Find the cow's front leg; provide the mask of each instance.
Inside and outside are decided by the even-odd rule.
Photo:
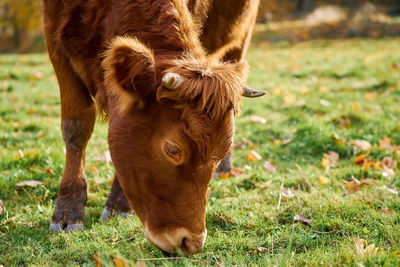
[[[66,149],[66,161],[63,176],[60,185],[55,209],[50,226],[50,230],[58,232],[64,229],[68,232],[77,229],[82,229],[84,221],[84,208],[86,203],[87,197],[84,166],[85,150],[88,141],[93,131],[96,115],[96,111],[94,103],[84,83],[70,65],[70,61],[54,44],[52,39],[48,37],[48,46],[49,52],[60,87],[61,109],[61,123],[62,133]]]
[[[60,185],[55,210],[52,217],[52,221],[50,226],[50,230],[58,232],[65,228],[65,232],[69,232],[75,230],[82,230],[84,223],[84,209],[87,199],[87,188],[85,180],[84,164],[85,152],[85,147],[93,129],[93,123],[85,120],[80,120],[62,119],[62,128],[63,136],[66,147],[66,163],[64,173]]]
[[[119,183],[117,177],[115,177],[112,185],[110,193],[102,214],[101,219],[103,222],[114,215],[118,215],[124,218],[126,218],[130,208],[129,203],[125,196]]]

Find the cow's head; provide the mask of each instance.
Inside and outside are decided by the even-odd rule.
[[[252,90],[242,85],[242,79],[246,72],[246,65],[242,63],[213,64],[188,57],[167,62],[156,60],[151,50],[136,39],[119,37],[113,41],[103,61],[110,119],[109,140],[110,149],[117,176],[126,196],[143,224],[147,239],[164,251],[175,253],[181,251],[185,254],[197,253],[203,248],[206,235],[205,221],[207,188],[214,170],[230,149],[234,132],[233,116],[239,111],[242,94],[253,97],[263,95],[262,92]]]

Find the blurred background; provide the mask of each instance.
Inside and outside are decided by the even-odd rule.
[[[254,37],[255,42],[269,41],[274,42],[281,41],[298,42],[315,39],[354,38],[359,37],[376,38],[400,36],[400,0],[376,0],[372,1],[358,0],[261,0]],[[0,0],[0,52],[41,52],[45,50],[44,40],[42,35],[41,0]]]

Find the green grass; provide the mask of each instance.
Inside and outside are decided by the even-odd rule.
[[[389,155],[399,161],[400,154],[379,149],[376,144],[387,135],[400,145],[400,52],[399,39],[379,40],[316,41],[297,44],[284,43],[255,45],[249,50],[248,59],[252,69],[248,82],[252,87],[269,91],[268,95],[259,99],[245,100],[242,115],[237,119],[235,140],[240,143],[244,136],[258,145],[255,149],[263,157],[263,161],[249,162],[246,157],[251,148],[235,149],[235,166],[241,169],[246,164],[252,166],[239,177],[211,181],[207,215],[208,236],[204,252],[190,257],[169,258],[146,241],[138,218],[132,215],[126,219],[113,218],[106,225],[98,222],[110,188],[109,181],[113,174],[113,166],[94,160],[107,150],[107,125],[99,122],[88,146],[86,163],[89,189],[85,231],[68,234],[50,234],[48,229],[64,164],[64,146],[61,136],[58,86],[47,55],[0,55],[0,197],[6,210],[0,217],[0,265],[8,266],[19,265],[65,266],[84,265],[94,266],[93,255],[98,252],[104,265],[112,265],[112,259],[120,257],[133,266],[138,259],[163,258],[169,259],[145,261],[149,265],[247,265],[339,265],[394,266],[400,264],[400,200],[398,195],[389,192],[382,186],[400,188],[400,177],[396,169],[394,178],[386,178],[377,170],[364,170],[354,164],[356,153],[350,144],[352,140],[363,139],[373,144],[370,158],[377,160]],[[360,255],[355,248],[354,239],[358,236],[381,249],[376,255]],[[340,167],[324,170],[321,166],[322,154],[332,149],[340,154]],[[375,180],[374,185],[364,186],[357,192],[349,193],[342,180],[350,181],[352,174],[356,179],[370,178]],[[277,210],[282,180],[285,187],[295,190],[295,198],[283,198]],[[22,180],[38,180],[45,184],[35,188],[15,186]],[[262,166],[265,159],[274,162],[277,168],[277,173],[269,173]],[[312,220],[310,225],[295,224],[294,217],[297,213]],[[252,114],[267,118],[266,124],[255,123],[250,120]],[[319,174],[329,178],[330,183],[326,185],[319,184]],[[293,139],[286,145],[273,143],[277,140]],[[19,215],[15,221],[4,224],[5,219]],[[257,247],[266,247],[266,252],[253,253]],[[334,134],[346,142],[335,142]],[[45,77],[35,77],[34,72],[41,72]]]

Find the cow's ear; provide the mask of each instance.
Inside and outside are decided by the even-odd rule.
[[[104,70],[106,91],[108,95],[116,97],[117,102],[120,112],[125,113],[133,106],[140,108],[144,106],[151,98],[154,98],[156,89],[154,85],[155,83],[155,65],[153,52],[145,45],[136,39],[128,37],[118,37],[113,40],[105,53],[102,65]]]

